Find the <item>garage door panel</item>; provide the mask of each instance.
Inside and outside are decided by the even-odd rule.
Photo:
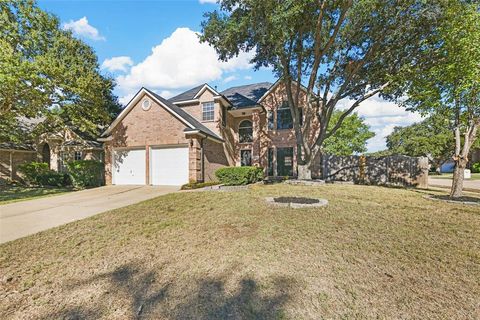
[[[177,148],[157,148],[151,149],[151,156],[150,160],[151,172],[151,179],[150,181],[152,185],[182,185],[189,182],[189,174],[188,170],[189,166],[189,154],[188,147],[179,147]]]
[[[114,150],[113,157],[113,164],[112,168],[113,174],[113,184],[120,185],[143,185],[147,182],[145,180],[146,168],[146,151],[143,149],[139,150]]]

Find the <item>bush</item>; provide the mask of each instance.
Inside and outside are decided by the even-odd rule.
[[[72,181],[73,185],[76,187],[94,187],[99,186],[103,184],[103,163],[93,160],[78,160],[67,163],[68,172]]]
[[[226,167],[216,170],[215,174],[221,183],[225,185],[244,185],[256,182],[262,180],[264,175],[263,172],[263,168],[256,167],[250,166],[246,166],[242,167]]]
[[[472,167],[472,173],[480,173],[480,162],[477,162],[473,164]]]
[[[208,182],[190,182],[186,184],[182,185],[181,190],[189,190],[201,188],[220,184],[220,182],[216,181],[212,181]]]
[[[22,175],[25,182],[30,185],[45,186],[65,186],[70,184],[70,181],[68,175],[60,173],[50,170],[47,163],[32,162],[19,165],[18,170]]]

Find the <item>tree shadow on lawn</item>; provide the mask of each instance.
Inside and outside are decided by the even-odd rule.
[[[87,319],[112,316],[107,309],[118,309],[127,310],[128,319],[156,319],[160,318],[177,319],[277,319],[283,316],[282,306],[289,300],[288,290],[293,281],[289,279],[281,277],[273,279],[273,288],[267,290],[273,293],[267,296],[259,292],[260,285],[253,279],[249,277],[241,278],[238,282],[238,289],[233,292],[227,292],[225,287],[228,277],[210,277],[193,280],[194,285],[189,286],[184,283],[176,283],[175,277],[169,283],[162,285],[157,284],[156,277],[160,275],[160,271],[145,271],[131,264],[118,267],[115,271],[92,277],[66,286],[66,294],[72,291],[95,287],[102,287],[98,284],[106,280],[108,289],[89,305],[74,305],[42,317],[42,319]]]

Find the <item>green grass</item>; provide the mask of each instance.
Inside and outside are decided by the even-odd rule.
[[[46,187],[34,187],[14,186],[10,186],[0,186],[0,205],[15,202],[54,195],[69,192],[74,190],[72,188]]]
[[[480,273],[480,211],[478,206],[468,206],[424,199],[425,191],[348,185],[328,185],[317,187],[280,185],[256,185],[243,192],[187,192],[175,193],[109,212],[0,245],[1,294],[0,318],[68,319],[72,318],[161,319],[394,319],[473,319],[479,316]],[[330,200],[327,208],[295,209],[269,206],[263,199],[267,197],[294,196],[324,198]]]
[[[429,178],[436,179],[451,179],[453,178],[453,174],[449,173],[450,174],[433,175],[429,175]],[[480,173],[472,173],[471,175],[471,179],[465,179],[468,180],[480,180]]]

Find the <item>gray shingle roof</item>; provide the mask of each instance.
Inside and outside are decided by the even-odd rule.
[[[257,105],[258,101],[268,90],[273,84],[269,82],[262,82],[258,83],[240,86],[232,87],[225,90],[220,93],[224,96],[233,104],[234,109],[239,109],[253,106]]]
[[[207,135],[223,141],[223,139],[206,127],[193,117],[181,108],[152,91],[146,88],[144,89],[151,94],[157,99],[166,105],[182,118],[194,126],[196,130],[198,130]],[[190,131],[193,129],[188,128],[184,131]]]
[[[194,99],[195,95],[202,89],[205,84],[200,84],[202,85],[197,86],[169,99],[168,99],[170,102],[174,102],[185,101]]]
[[[20,143],[6,142],[2,142],[4,143],[0,143],[0,149],[20,150],[27,151],[35,151],[35,148],[30,144]]]

